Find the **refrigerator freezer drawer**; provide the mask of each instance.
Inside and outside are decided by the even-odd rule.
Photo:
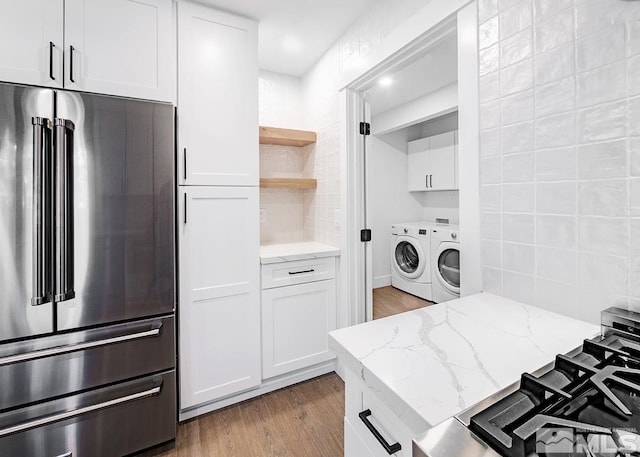
[[[89,389],[170,369],[175,368],[175,325],[173,316],[168,316],[59,335],[0,346],[0,411],[82,390]]]
[[[24,408],[0,415],[0,448],[2,455],[38,457],[68,456],[79,457],[119,457],[157,444],[175,439],[176,421],[175,372],[169,371],[160,374]]]

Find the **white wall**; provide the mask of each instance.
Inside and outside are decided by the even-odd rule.
[[[318,132],[318,140],[314,153],[310,159],[310,166],[314,166],[319,185],[315,195],[305,195],[308,204],[312,199],[316,204],[311,206],[305,221],[305,233],[312,234],[315,239],[340,246],[340,228],[339,223],[340,213],[340,129],[339,94],[341,77],[358,66],[362,57],[379,47],[385,38],[397,30],[416,13],[424,9],[431,0],[378,0],[371,5],[360,19],[351,25],[348,29],[303,78],[304,117],[307,128]]]
[[[587,0],[583,1],[533,0],[510,1],[481,0],[479,7],[480,30],[481,162],[481,190],[484,290],[598,323],[600,310],[613,305],[640,308],[640,3],[620,0]]]
[[[407,143],[408,132],[405,130],[377,137],[371,135],[367,157],[368,177],[369,225],[372,230],[373,278],[373,288],[390,285],[391,281],[390,233],[391,225],[403,222],[418,221],[423,219],[422,193],[410,193],[407,189],[407,170],[408,166]]]
[[[305,239],[305,195],[302,190],[288,189],[260,189],[260,198],[261,220],[260,224],[261,242],[263,244],[301,241]],[[259,76],[259,123],[264,126],[299,129],[303,129],[303,104],[301,79],[272,72],[260,71]],[[260,177],[304,177],[304,169],[310,153],[307,149],[273,145],[260,145]]]

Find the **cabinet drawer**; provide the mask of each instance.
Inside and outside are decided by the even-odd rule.
[[[0,383],[2,390],[0,397],[0,410],[6,410],[27,402],[38,401],[133,378],[146,374],[170,369],[175,366],[175,341],[174,316],[162,317],[42,338],[0,346]],[[38,383],[30,383],[29,379],[37,379]]]
[[[267,289],[277,287],[325,280],[335,278],[335,257],[326,257],[328,258],[313,259],[262,265],[262,289]]]
[[[176,421],[175,371],[170,371],[136,380],[69,396],[0,414],[0,448],[3,456],[18,456],[41,457],[63,456],[84,457],[88,456],[119,457],[174,439],[176,435]]]
[[[371,455],[375,457],[387,457],[391,455],[398,457],[409,457],[412,453],[412,440],[415,434],[401,420],[391,409],[384,404],[365,386],[357,382],[357,377],[348,372],[346,388],[346,402],[345,415],[351,426],[365,446],[371,450]],[[400,444],[400,449],[390,454],[385,448],[381,441],[382,439],[390,446]],[[365,421],[370,423],[373,430],[366,425]],[[376,434],[380,435],[379,439]]]

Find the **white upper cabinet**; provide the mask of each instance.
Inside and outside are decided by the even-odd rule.
[[[70,89],[155,100],[171,101],[172,97],[174,58],[172,39],[172,0],[65,0],[65,87]]]
[[[64,46],[63,39],[63,16],[64,4],[63,0],[0,0],[0,40],[3,44],[0,48],[0,81],[52,87],[62,87],[63,81],[62,59]]]
[[[179,2],[178,7],[178,73],[179,173],[180,185],[258,186],[258,81],[257,48],[257,22],[191,3]]]
[[[68,89],[105,94],[171,102],[175,93],[175,47],[173,43],[172,0],[0,0],[0,38],[4,44],[0,51],[0,81]]]
[[[458,189],[457,164],[458,157],[457,144],[457,132],[453,131],[409,142],[408,147],[408,177],[409,191],[431,191],[454,190]]]

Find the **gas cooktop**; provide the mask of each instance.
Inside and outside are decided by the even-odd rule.
[[[564,355],[558,355],[554,362],[532,374],[524,373],[519,382],[429,431],[419,444],[414,444],[414,455],[431,457],[450,456],[501,456],[505,457],[582,456],[603,457],[640,456],[640,314],[616,308],[610,308],[602,313],[602,336],[584,341],[582,346]]]

